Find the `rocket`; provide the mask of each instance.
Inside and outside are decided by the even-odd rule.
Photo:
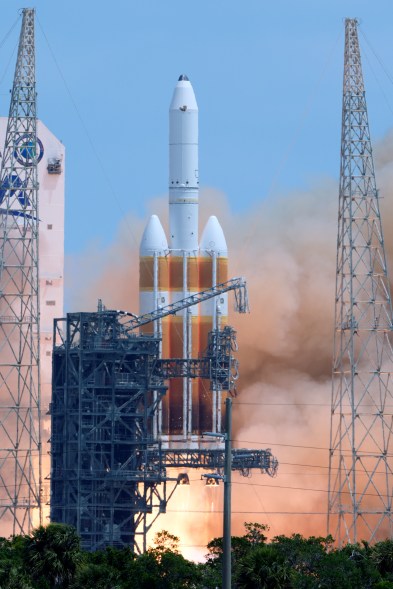
[[[181,74],[175,87],[169,111],[169,233],[167,238],[159,218],[155,215],[151,217],[143,234],[140,249],[140,313],[145,313],[174,302],[228,280],[228,253],[224,234],[216,216],[210,217],[199,239],[198,212],[199,177],[198,160],[198,107],[192,86],[187,76]],[[155,428],[163,443],[173,448],[178,444],[192,448],[200,445],[202,431],[221,432],[223,392],[210,390],[210,382],[202,379],[174,378],[169,381],[168,390],[159,409]],[[171,316],[146,328],[162,338],[162,358],[199,358],[207,347],[209,330],[222,327],[227,323],[228,313],[227,293],[218,298],[211,299],[198,306],[192,306],[175,316]]]
[[[182,257],[183,252],[198,254],[198,204],[199,182],[198,157],[198,108],[193,89],[186,75],[181,75],[174,90],[169,112],[169,229],[170,235],[169,244],[174,256]]]
[[[211,216],[208,220],[201,236],[199,255],[199,290],[201,291],[224,282],[228,281],[228,250],[223,230],[216,216]],[[200,411],[199,427],[201,432],[211,431],[221,433],[222,429],[222,417],[224,409],[225,399],[220,391],[210,391],[209,382],[200,378],[199,385]],[[202,352],[206,347],[209,332],[214,329],[220,329],[228,324],[228,292],[200,304],[199,330]]]

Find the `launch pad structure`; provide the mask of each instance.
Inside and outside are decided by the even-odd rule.
[[[86,550],[96,550],[111,546],[131,546],[137,553],[146,550],[147,534],[157,516],[166,511],[166,505],[177,484],[189,481],[186,469],[203,469],[211,472],[213,482],[223,473],[225,461],[223,416],[225,395],[234,395],[238,364],[232,353],[237,349],[235,331],[228,324],[228,292],[234,291],[237,311],[245,313],[248,309],[246,284],[242,278],[228,279],[228,251],[223,231],[216,217],[211,216],[198,240],[199,181],[198,160],[198,108],[192,85],[186,75],[181,75],[175,87],[169,111],[169,242],[157,215],[151,215],[141,239],[139,284],[140,294],[140,316],[98,308],[97,313],[72,313],[56,321],[53,354],[51,508],[51,520],[74,525]],[[274,476],[278,463],[269,450],[234,449],[231,454],[232,468],[247,477],[253,468]],[[167,491],[170,481],[175,485],[171,492]]]
[[[345,19],[345,55],[344,66],[338,235],[336,282],[335,347],[333,374],[328,503],[328,530],[340,545],[365,540],[372,543],[393,536],[392,484],[393,466],[392,458],[393,442],[392,404],[393,390],[392,307],[379,202],[379,195],[376,183],[358,36],[356,19]]]
[[[36,115],[37,105],[35,70],[35,9],[22,9],[20,13],[21,27],[15,71],[10,99],[9,117],[0,117],[1,162],[0,177],[0,517],[3,533],[28,533],[43,520],[43,507],[47,499],[43,474],[49,470],[46,448],[46,437],[42,438],[45,409],[50,397],[53,318],[63,315],[64,235],[64,179],[65,147]]]
[[[200,469],[222,473],[224,466],[224,449],[206,443],[206,447],[163,448],[154,428],[154,421],[159,405],[167,390],[166,380],[175,377],[203,378],[210,380],[211,389],[234,391],[232,373],[235,362],[232,351],[235,333],[230,326],[210,332],[208,346],[203,357],[190,359],[160,359],[160,336],[138,332],[136,328],[233,289],[244,308],[244,281],[233,279],[227,283],[140,317],[116,311],[109,311],[100,306],[96,313],[69,313],[66,318],[55,320],[53,359],[53,396],[50,410],[52,422],[51,450],[52,458],[51,481],[51,520],[74,525],[80,536],[83,549],[92,551],[111,546],[131,546],[137,553],[146,550],[146,536],[158,515],[165,512],[167,504],[176,486],[188,480],[186,475],[170,476],[170,469]],[[273,476],[277,471],[277,462],[269,450],[234,449],[232,453],[232,469],[247,477],[253,468]],[[171,493],[168,483],[174,484]]]
[[[38,512],[38,519],[42,522],[41,496],[42,492],[41,437],[40,342],[38,221],[38,192],[37,163],[38,155],[36,107],[34,24],[34,10],[24,9],[22,13],[22,27],[19,44],[0,174],[0,435],[0,519],[10,524],[13,535],[32,530],[34,512]]]
[[[234,394],[235,332],[228,324],[228,291],[235,292],[239,312],[246,310],[245,283],[238,279],[228,280],[228,247],[217,217],[211,216],[198,240],[198,107],[189,78],[181,74],[176,85],[170,107],[169,239],[156,215],[152,215],[143,234],[140,252],[140,316],[100,308],[94,313],[71,313],[55,322],[52,353],[51,520],[75,525],[85,549],[95,550],[110,546],[130,546],[140,553],[146,549],[146,535],[158,515],[164,512],[176,485],[187,482],[186,468],[223,472],[224,448],[202,437],[206,429],[217,437],[222,435],[222,397]],[[340,544],[364,539],[370,542],[393,536],[392,481],[393,424],[390,408],[393,396],[392,307],[357,31],[357,19],[346,19],[336,296],[335,347],[332,396],[328,502],[328,529]],[[37,135],[34,23],[34,9],[24,9],[0,174],[0,519],[3,526],[10,524],[13,534],[29,533],[43,518],[42,384],[49,385],[48,363],[52,336],[47,332],[50,318],[62,314],[63,200],[59,177],[63,171],[64,147],[40,124],[43,142]],[[274,477],[278,465],[270,450],[233,449],[232,468],[246,477],[253,468]],[[48,262],[39,243],[44,242],[53,260]]]

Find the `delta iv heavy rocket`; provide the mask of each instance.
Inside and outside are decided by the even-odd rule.
[[[198,220],[198,200],[199,184],[198,161],[198,107],[192,86],[186,75],[181,75],[174,90],[169,112],[169,243],[159,218],[152,214],[143,234],[140,249],[140,313],[146,313],[226,281],[228,273],[227,246],[223,231],[216,217],[210,216],[199,241]],[[222,411],[225,400],[221,391],[210,391],[210,382],[202,379],[174,378],[169,381],[168,390],[159,407],[155,428],[162,441],[171,447],[178,446],[199,447],[201,434],[206,431],[221,432]],[[209,331],[226,325],[228,313],[227,293],[184,310],[177,316],[169,316],[149,328],[162,337],[162,358],[199,358],[207,346]]]

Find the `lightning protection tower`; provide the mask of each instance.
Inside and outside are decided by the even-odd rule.
[[[35,46],[34,39],[34,9],[22,9],[22,24],[4,149],[0,174],[0,514],[2,529],[16,534],[30,531],[41,520],[41,503],[40,498],[41,480],[40,397],[39,354],[38,223],[37,172],[36,149],[37,145],[36,126]]]
[[[392,314],[390,293],[386,264],[378,192],[376,185],[357,30],[357,19],[345,19],[345,58],[344,69],[337,258],[335,330],[335,346],[333,372],[329,476],[328,529],[340,544],[362,540],[375,541],[392,536],[393,526],[392,504],[393,400],[393,386],[392,377],[393,357],[391,344]]]

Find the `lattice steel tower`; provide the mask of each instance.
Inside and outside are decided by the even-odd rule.
[[[393,441],[392,434],[393,384],[392,380],[393,358],[391,343],[392,311],[386,264],[378,194],[376,184],[357,31],[357,19],[345,19],[345,57],[344,70],[337,257],[335,329],[335,345],[333,375],[329,477],[328,529],[340,544],[362,540],[375,541],[392,536],[393,527],[392,504],[392,463]]]
[[[34,9],[22,9],[22,24],[5,143],[0,172],[0,514],[2,529],[16,534],[29,531],[41,521],[41,456],[40,411],[39,341],[38,221],[37,172],[36,150],[37,142],[34,23]]]

